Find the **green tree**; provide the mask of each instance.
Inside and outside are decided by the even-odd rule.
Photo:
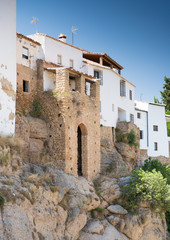
[[[167,78],[165,75],[164,79],[165,83],[163,86],[163,88],[164,90],[160,92],[162,97],[163,102],[166,106],[166,110],[170,110],[170,78]]]
[[[154,95],[154,103],[156,103],[161,104],[161,103],[158,99],[158,97],[157,99]]]

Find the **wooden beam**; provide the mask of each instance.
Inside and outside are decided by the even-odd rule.
[[[100,57],[100,64],[103,65],[103,57]]]

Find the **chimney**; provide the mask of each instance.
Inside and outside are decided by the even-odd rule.
[[[66,42],[66,40],[67,36],[61,33],[58,37],[60,41],[65,42]]]

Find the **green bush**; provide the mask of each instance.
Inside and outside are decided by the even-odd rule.
[[[40,117],[42,112],[42,108],[39,100],[37,99],[33,101],[33,107],[31,113],[30,111],[30,115],[33,117],[35,117],[39,118]]]
[[[170,136],[170,122],[165,123],[167,124],[167,135]]]
[[[156,171],[155,169],[150,172],[146,171],[146,172],[141,168],[136,170],[132,172],[130,180],[128,185],[124,188],[124,192],[123,196],[125,201],[126,208],[130,210],[135,210],[139,205],[141,201],[147,201],[150,207],[150,208],[159,213],[165,213],[166,211],[170,211],[170,187],[167,183],[167,179],[163,177],[161,173]]]
[[[132,129],[128,135],[128,142],[130,146],[136,146],[136,136],[134,130]]]
[[[163,177],[167,179],[167,184],[169,184],[170,186],[170,165],[163,165],[159,160],[155,159],[156,160],[151,160],[151,158],[150,158],[146,160],[145,159],[145,163],[143,167],[141,168],[145,171],[153,172],[152,171],[154,168],[156,171],[161,173]]]
[[[3,207],[5,202],[5,200],[0,194],[0,207]]]

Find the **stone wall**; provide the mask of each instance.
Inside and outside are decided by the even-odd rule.
[[[77,176],[77,158],[78,160],[77,141],[78,127],[80,127],[82,136],[82,173],[86,178],[90,179],[98,173],[100,172],[100,116],[99,118],[100,110],[99,102],[100,92],[100,87],[98,82],[92,82],[91,93],[92,97],[85,94],[85,76],[75,74],[77,80],[76,87],[77,91],[71,91],[69,84],[69,75],[74,73],[70,70],[62,68],[56,68],[56,89],[53,91],[43,92],[40,96],[41,105],[43,110],[43,117],[46,118],[49,130],[49,139],[50,157],[55,163],[57,167],[66,171],[66,172]],[[38,76],[42,76],[41,72]]]
[[[16,98],[17,102],[16,109],[17,111],[23,113],[21,114],[27,115],[32,109],[33,104],[33,100],[36,98],[37,88],[37,71],[34,70],[30,68],[20,64],[17,64],[17,93]],[[29,88],[28,92],[24,92],[23,89],[23,80],[28,81],[29,87]]]

